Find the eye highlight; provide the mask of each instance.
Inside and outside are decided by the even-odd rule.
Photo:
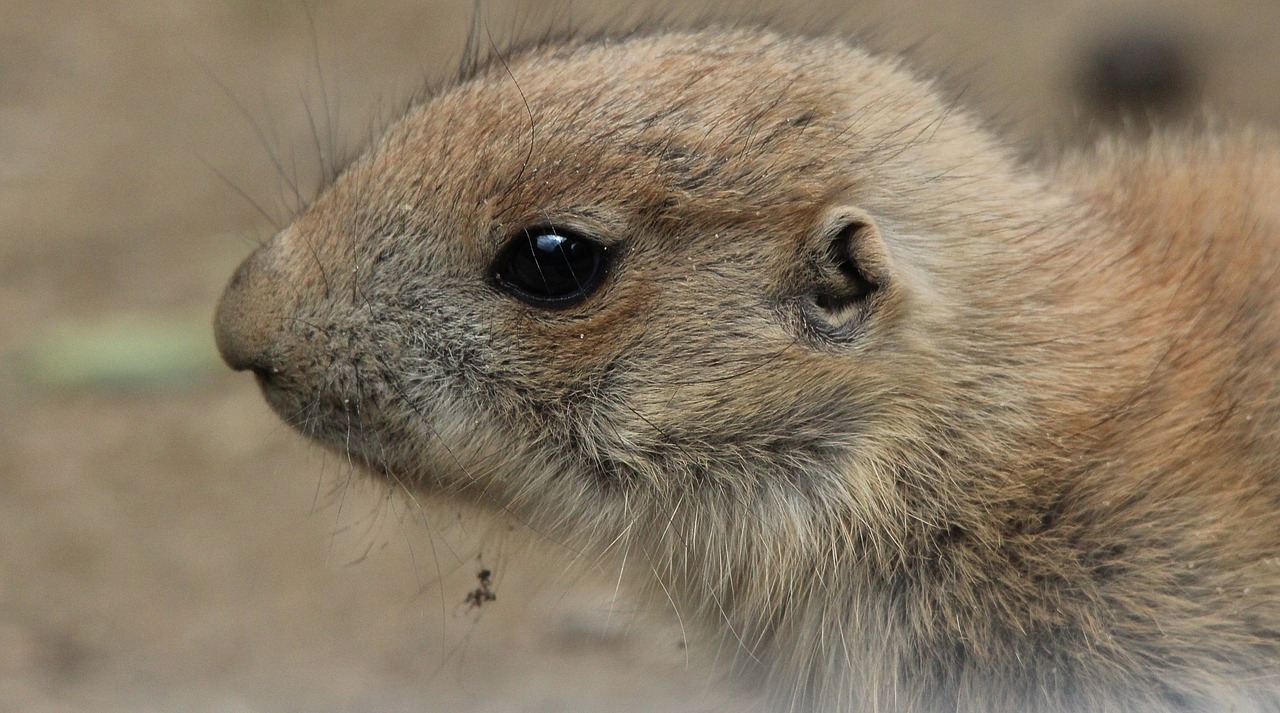
[[[541,226],[524,230],[514,236],[495,261],[493,269],[494,279],[499,286],[522,301],[537,307],[562,308],[579,304],[593,293],[603,281],[608,265],[608,248],[573,231],[553,226]]]

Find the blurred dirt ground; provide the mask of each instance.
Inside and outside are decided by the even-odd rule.
[[[266,409],[249,378],[224,372],[214,356],[208,320],[222,284],[252,243],[266,237],[314,187],[329,138],[354,150],[427,78],[446,76],[456,62],[472,12],[469,0],[433,2],[116,0],[6,0],[0,7],[0,711],[754,711],[749,693],[724,680],[714,659],[686,652],[678,620],[668,608],[615,597],[612,571],[574,566],[574,553],[520,531],[498,531],[470,514],[389,494],[289,433]],[[1073,145],[1106,118],[1081,92],[1081,68],[1107,34],[1139,27],[1174,39],[1191,71],[1187,92],[1206,98],[1222,116],[1276,123],[1280,112],[1280,6],[1264,0],[1149,2],[974,0],[877,0],[849,8],[830,2],[682,8],[685,14],[774,16],[780,25],[873,30],[871,43],[890,50],[916,44],[916,64],[938,73],[1026,145]],[[568,16],[600,23],[628,5],[622,2],[561,3],[554,11],[493,1],[482,10],[496,38]],[[497,600],[476,608],[463,603],[481,568],[492,569]]]

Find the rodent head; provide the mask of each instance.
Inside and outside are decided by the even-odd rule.
[[[894,526],[943,522],[950,484],[922,476],[964,456],[964,424],[948,419],[953,400],[972,397],[982,378],[961,355],[936,348],[938,334],[982,333],[981,317],[954,325],[966,300],[947,292],[1000,261],[956,225],[979,208],[1002,171],[967,118],[951,116],[926,87],[896,66],[835,41],[784,40],[764,32],[732,31],[541,47],[492,62],[410,110],[291,225],[242,264],[222,300],[217,319],[218,346],[232,367],[255,370],[273,408],[300,431],[408,486],[510,511],[552,530],[585,532],[610,542],[623,530],[665,550],[663,569],[714,571],[665,556],[677,552],[703,563],[755,556],[781,539],[831,556],[831,537],[861,537],[865,528],[895,541]],[[934,262],[969,252],[973,269],[939,282]],[[720,538],[713,553],[692,553],[688,539],[708,531]]]

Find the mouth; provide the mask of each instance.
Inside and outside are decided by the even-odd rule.
[[[351,398],[321,393],[305,394],[281,384],[276,375],[255,370],[255,377],[264,399],[277,416],[292,428],[308,438],[353,457],[365,449],[361,447],[379,434],[379,430],[361,410],[359,404]]]
[[[410,404],[399,390],[375,378],[356,379],[356,375],[330,371],[323,379],[305,372],[249,367],[268,406],[286,425],[371,478],[394,487],[426,493],[447,489],[452,498],[475,489],[477,502],[493,502],[489,469],[480,465],[497,461],[506,450],[492,446],[477,452],[476,429],[452,426],[458,419],[447,419],[442,433],[440,423],[432,420],[438,410],[422,403]],[[461,419],[470,424],[476,420]]]

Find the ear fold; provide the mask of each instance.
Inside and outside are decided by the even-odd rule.
[[[868,213],[857,208],[843,207],[829,212],[817,233],[815,258],[817,278],[811,294],[816,316],[831,330],[841,331],[845,327],[860,322],[874,296],[889,286],[891,277],[887,250],[875,221]]]

